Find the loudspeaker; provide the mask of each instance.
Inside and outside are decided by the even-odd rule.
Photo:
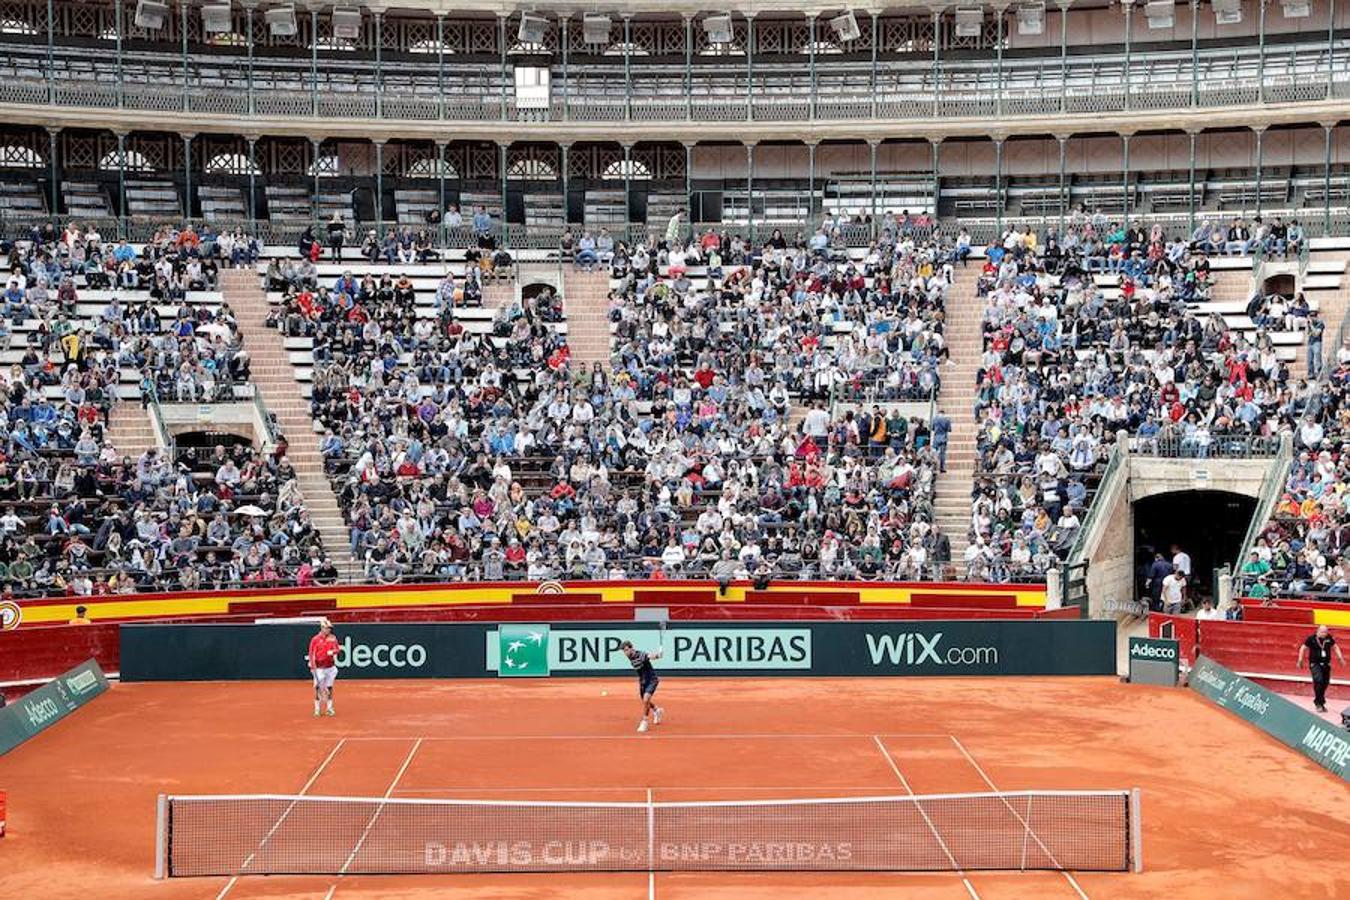
[[[297,26],[294,6],[287,6],[264,11],[264,19],[272,35],[280,37],[297,35]]]
[[[518,42],[525,44],[538,44],[543,43],[547,32],[548,20],[540,16],[528,13],[522,13],[518,30]]]
[[[848,42],[856,40],[862,35],[857,22],[856,17],[851,10],[841,15],[830,19],[829,24],[841,42]]]
[[[600,45],[609,44],[612,24],[610,17],[586,13],[583,17],[583,39],[586,44]]]
[[[340,39],[354,40],[360,37],[362,22],[362,18],[360,10],[356,8],[340,7],[335,7],[331,16],[332,37]]]
[[[982,28],[983,14],[983,8],[958,7],[954,13],[955,23],[954,32],[957,37],[979,37]]]
[[[707,16],[702,23],[708,42],[714,44],[723,44],[730,43],[733,38],[733,31],[731,18],[727,13]]]
[[[139,0],[136,7],[134,23],[139,28],[150,30],[154,30],[162,28],[170,11],[168,4],[151,0]]]
[[[226,33],[232,31],[233,27],[231,6],[229,0],[222,2],[213,2],[204,4],[201,10],[203,30],[208,33]]]

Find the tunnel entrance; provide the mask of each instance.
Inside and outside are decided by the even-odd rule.
[[[1191,556],[1192,564],[1191,596],[1196,598],[1213,596],[1213,569],[1235,561],[1255,510],[1256,498],[1224,491],[1192,490],[1159,494],[1136,501],[1133,505],[1135,528],[1135,597],[1144,597],[1146,573],[1156,553],[1162,553],[1167,560],[1172,560],[1171,547],[1174,543]]]

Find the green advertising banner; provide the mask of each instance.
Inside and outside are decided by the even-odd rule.
[[[341,623],[334,629],[340,648],[336,661],[340,678],[447,678],[618,675],[632,670],[619,648],[625,639],[646,652],[665,644],[657,669],[662,674],[864,676],[1116,675],[1115,622],[1104,621],[938,621],[902,621],[717,623],[679,622],[662,634],[654,622],[518,624],[450,623]],[[120,630],[120,672],[122,681],[252,679],[310,679],[304,656],[314,629],[309,625],[124,625]]]
[[[108,682],[97,662],[91,659],[28,694],[14,703],[0,709],[0,755],[7,753],[65,717],[108,689]]]
[[[1345,780],[1350,780],[1350,736],[1341,729],[1202,655],[1190,673],[1189,686],[1218,705],[1236,714]]]

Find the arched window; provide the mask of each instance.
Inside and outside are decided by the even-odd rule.
[[[8,145],[0,146],[0,168],[15,169],[41,169],[45,166],[44,159],[32,148],[20,145],[10,144]]]
[[[622,160],[618,160],[607,166],[603,173],[602,178],[608,180],[624,180],[626,170],[629,180],[651,180],[652,176],[651,171],[645,163],[635,159],[630,159],[626,162]]]
[[[458,177],[458,173],[453,164],[447,160],[434,157],[425,157],[414,162],[408,169],[407,177],[414,178],[446,178],[453,179]]]
[[[147,173],[155,171],[141,152],[129,148],[126,152],[125,165],[126,171],[131,172]],[[105,171],[119,171],[120,167],[118,155],[118,151],[114,149],[105,154],[100,161],[99,168]]]
[[[204,167],[204,172],[210,174],[243,175],[251,174],[260,176],[263,174],[260,168],[255,164],[250,166],[247,154],[241,153],[220,153],[208,160]]]
[[[557,170],[550,164],[541,160],[530,158],[524,158],[516,161],[508,168],[508,179],[515,180],[556,180],[558,176]]]
[[[307,174],[311,176],[335,176],[339,174],[339,160],[337,154],[325,154],[318,157],[318,159],[310,165]]]

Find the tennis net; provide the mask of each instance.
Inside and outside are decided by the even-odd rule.
[[[930,871],[1031,870],[1126,871],[1139,866],[1138,791],[1031,791],[1023,792],[717,802],[582,803],[258,795],[160,797],[157,875],[185,876],[269,874],[387,874],[593,871]]]

